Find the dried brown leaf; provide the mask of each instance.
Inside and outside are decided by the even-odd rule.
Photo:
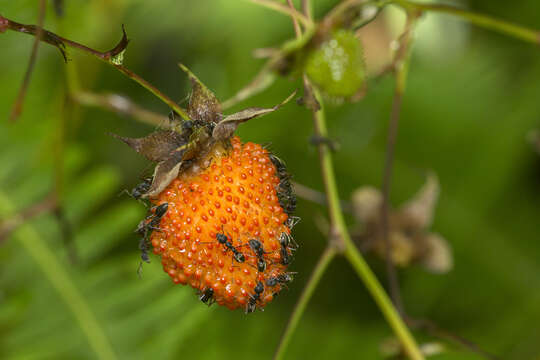
[[[433,220],[435,208],[440,190],[437,176],[433,173],[429,173],[425,183],[419,191],[407,203],[403,204],[399,211],[401,213],[415,223],[418,228],[428,228],[431,224]]]
[[[227,138],[231,136],[234,132],[239,124],[254,118],[262,116],[275,111],[287,103],[296,95],[297,91],[295,90],[292,94],[288,96],[285,100],[271,108],[267,108],[253,107],[245,109],[233,114],[227,116],[220,122],[216,126],[213,131],[212,137],[217,140],[222,140]]]
[[[119,139],[149,160],[155,162],[160,162],[166,160],[171,157],[171,154],[178,148],[186,144],[186,142],[182,135],[174,131],[165,131],[161,130],[152,133],[145,137],[139,138],[134,138],[124,137],[111,133],[111,136]]]
[[[152,198],[158,195],[178,176],[180,168],[182,164],[182,159],[185,152],[186,152],[187,147],[174,151],[172,155],[167,159],[157,164],[154,171],[153,181],[149,190],[143,197],[147,198]]]
[[[218,123],[222,117],[222,112],[221,105],[213,92],[206,87],[187,67],[180,63],[179,66],[183,71],[187,73],[192,85],[192,92],[189,100],[189,104],[187,110],[189,117],[194,120],[201,121],[205,123]]]

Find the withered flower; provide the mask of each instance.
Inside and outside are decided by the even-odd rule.
[[[419,264],[429,271],[435,273],[445,273],[451,270],[453,266],[452,252],[449,244],[442,236],[436,233],[428,232],[433,220],[435,207],[439,193],[439,183],[435,174],[429,174],[423,187],[408,201],[395,210],[391,210],[389,221],[389,242],[391,246],[391,260],[396,266],[405,267],[415,264]],[[365,186],[358,189],[353,193],[352,200],[355,217],[360,225],[354,236],[359,243],[362,250],[366,252],[372,252],[384,259],[386,255],[386,248],[382,233],[381,208],[383,198],[381,192],[377,189]]]

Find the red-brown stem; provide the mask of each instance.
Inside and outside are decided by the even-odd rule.
[[[22,111],[24,101],[25,97],[30,81],[33,70],[36,62],[40,41],[42,37],[42,29],[45,17],[47,1],[45,0],[40,0],[40,5],[38,19],[38,28],[36,32],[35,37],[28,66],[22,83],[15,102],[12,109],[9,120],[13,123],[19,117]]]
[[[119,71],[145,88],[165,103],[179,114],[182,119],[189,120],[186,110],[182,108],[173,100],[147,81],[122,65],[118,62],[113,61],[116,56],[121,54],[126,49],[128,42],[127,36],[123,27],[123,36],[120,42],[111,50],[105,52],[101,52],[79,43],[65,38],[43,29],[39,26],[21,24],[8,19],[0,15],[0,32],[10,30],[36,36],[38,32],[41,32],[40,40],[56,47],[62,52],[65,60],[67,59],[64,49],[67,47],[75,48],[88,53],[113,66]]]
[[[392,259],[392,248],[389,231],[390,225],[390,192],[396,142],[400,116],[408,69],[408,55],[414,23],[419,14],[414,12],[407,13],[407,22],[403,33],[400,38],[399,42],[400,46],[397,52],[393,63],[393,67],[395,74],[396,82],[388,132],[385,164],[383,177],[382,190],[383,199],[381,209],[382,236],[385,244],[385,252],[386,268],[389,286],[389,291],[394,304],[401,316],[405,316],[405,311],[402,302],[398,277]]]

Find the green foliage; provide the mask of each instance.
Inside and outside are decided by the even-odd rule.
[[[446,237],[454,249],[455,270],[444,276],[431,275],[415,268],[400,272],[404,301],[410,314],[435,320],[440,326],[473,341],[508,360],[534,359],[539,355],[538,333],[540,292],[538,227],[540,210],[539,159],[524,138],[531,129],[540,127],[538,102],[540,70],[537,48],[468,27],[467,46],[441,62],[414,52],[398,139],[392,195],[394,205],[408,198],[424,180],[424,169],[434,169],[441,180],[441,196],[433,229]],[[152,129],[106,111],[86,109],[66,117],[68,139],[65,175],[65,200],[81,257],[80,264],[69,264],[56,222],[48,214],[35,219],[0,246],[0,359],[95,359],[97,354],[75,312],[85,307],[118,358],[269,359],[294,303],[325,243],[314,222],[324,209],[299,199],[298,214],[303,220],[294,230],[300,246],[291,270],[299,272],[293,285],[261,313],[249,317],[220,308],[207,308],[198,302],[192,289],[173,285],[155,257],[144,267],[142,280],[136,274],[139,258],[133,230],[145,212],[141,204],[117,194],[139,182],[147,164],[106,132],[142,137]],[[123,63],[178,100],[184,97],[189,85],[176,66],[180,60],[194,70],[224,100],[249,81],[262,64],[248,56],[255,47],[272,46],[293,36],[289,19],[241,1],[155,1],[67,1],[61,34],[105,50],[115,45],[120,23],[125,23],[132,41]],[[22,117],[14,126],[6,122],[29,56],[32,38],[8,32],[0,35],[0,192],[3,198],[0,219],[41,199],[52,187],[53,145],[63,107],[65,64],[56,49],[42,45]],[[349,266],[339,261],[331,266],[301,322],[285,358],[294,359],[381,359],[380,344],[392,334]],[[393,83],[388,79],[372,84],[363,102],[328,109],[329,134],[342,145],[334,160],[342,198],[361,185],[380,185]],[[308,145],[312,130],[308,111],[288,105],[275,114],[239,127],[240,136],[248,141],[268,142],[293,171],[294,180],[322,190],[315,149]],[[101,62],[73,51],[71,64],[79,68],[84,89],[125,93],[143,107],[167,114],[166,106]],[[521,2],[471,1],[473,9],[532,26],[540,23],[540,2],[530,0]],[[238,107],[274,105],[301,84],[279,79],[274,87]],[[0,0],[0,13],[27,23],[36,21],[36,1]],[[446,341],[447,352],[432,359],[480,359]],[[73,284],[67,296],[58,291],[58,278]],[[316,1],[316,13],[323,14],[335,1]],[[380,279],[384,281],[384,266],[371,258]],[[420,343],[434,339],[420,331],[414,331]],[[54,16],[49,15],[45,25],[55,30]],[[80,301],[75,311],[72,300]]]
[[[111,359],[118,358],[173,358],[173,350],[185,342],[192,329],[205,322],[211,311],[199,304],[191,289],[173,286],[163,274],[158,260],[144,267],[142,279],[137,277],[138,255],[134,252],[110,254],[125,236],[132,233],[132,229],[144,213],[139,203],[121,198],[104,208],[104,202],[118,191],[119,173],[110,168],[102,167],[88,170],[73,179],[73,187],[66,198],[66,211],[70,221],[77,228],[75,240],[79,261],[75,264],[69,263],[55,223],[49,214],[31,224],[23,225],[14,235],[7,246],[0,285],[4,304],[0,309],[1,326],[0,355],[4,358],[26,358],[33,359],[70,357]],[[24,192],[8,192],[5,185],[13,178],[21,179],[20,188],[26,188],[26,183],[40,177],[40,173],[32,172],[21,163],[0,178],[0,214],[2,218],[16,211],[16,204],[35,201],[37,197]],[[67,172],[72,173],[85,165],[77,160]],[[128,235],[131,244],[136,244],[135,235]]]

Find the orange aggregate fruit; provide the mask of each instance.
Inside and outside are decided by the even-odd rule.
[[[288,215],[291,211],[284,209],[282,187],[284,180],[283,169],[276,165],[276,161],[266,149],[255,143],[242,143],[238,137],[233,137],[226,146],[220,142],[214,145],[209,152],[176,178],[151,202],[155,205],[168,204],[168,210],[161,219],[158,230],[153,231],[150,238],[154,253],[161,256],[164,271],[178,284],[188,284],[199,291],[202,300],[212,300],[231,309],[243,308],[248,312],[265,306],[278,294],[290,277],[286,271],[291,255],[291,247],[281,245],[280,240],[289,239],[293,218]],[[262,244],[262,251],[258,254],[250,245],[249,240],[255,240]],[[224,235],[232,247],[219,243],[218,236]],[[234,251],[243,255],[244,262],[235,260]],[[262,261],[265,265],[264,270],[259,267]]]

